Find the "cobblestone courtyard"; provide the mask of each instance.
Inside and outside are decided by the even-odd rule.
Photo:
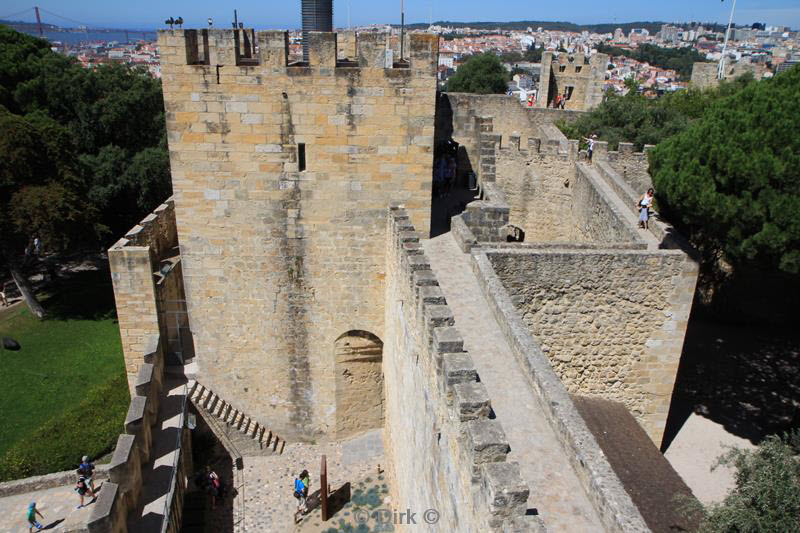
[[[353,496],[359,488],[365,493],[371,488],[370,501],[374,503],[379,493],[382,502],[388,495],[389,487],[385,475],[378,474],[378,466],[385,468],[381,431],[376,430],[342,443],[334,443],[317,445],[295,444],[287,445],[283,454],[263,457],[244,457],[244,489],[234,498],[233,509],[239,509],[242,497],[244,501],[244,520],[234,524],[234,531],[262,532],[273,531],[329,531],[335,521],[337,525],[340,519],[350,522],[353,515],[344,515],[350,508],[345,508],[327,523],[321,522],[319,510],[312,511],[300,524],[294,525],[294,518],[297,502],[292,495],[294,478],[302,469],[307,469],[311,476],[310,495],[320,489],[320,462],[322,454],[327,455],[328,483],[332,491],[336,491],[346,483],[350,483]]]

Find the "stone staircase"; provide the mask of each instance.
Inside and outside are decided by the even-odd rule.
[[[189,382],[189,400],[199,409],[242,434],[258,443],[262,449],[270,449],[275,453],[282,455],[286,441],[248,415],[233,406],[211,390],[195,380]]]

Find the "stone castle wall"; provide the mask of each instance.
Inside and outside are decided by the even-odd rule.
[[[381,34],[357,34],[354,47],[356,62],[338,62],[336,33],[311,33],[309,63],[287,64],[288,34],[282,31],[254,32],[258,48],[246,58],[235,30],[163,31],[159,36],[176,211],[190,321],[193,332],[199,380],[291,440],[316,438],[335,433],[336,413],[335,340],[350,330],[364,331],[383,339],[386,206],[402,202],[416,227],[427,235],[429,223],[438,41],[435,35],[411,34],[407,51],[408,67],[394,65]],[[350,36],[342,46],[353,47]]]
[[[580,116],[582,112],[531,107],[524,106],[516,97],[501,95],[480,95],[464,93],[441,93],[437,103],[436,128],[437,141],[446,140],[451,137],[460,144],[465,146],[473,158],[476,154],[476,139],[475,121],[476,117],[493,117],[495,126],[494,132],[502,137],[499,140],[502,146],[507,146],[513,136],[547,138],[554,127],[553,123],[558,120],[572,122]]]
[[[130,391],[134,392],[136,376],[147,352],[147,339],[153,335],[169,338],[168,325],[164,318],[164,302],[182,294],[180,269],[172,269],[165,275],[159,275],[163,260],[177,255],[177,234],[173,199],[169,199],[141,221],[109,249],[108,254],[124,358]]]
[[[717,87],[719,85],[718,74],[718,62],[697,62],[693,64],[690,85],[691,87],[699,89],[705,89]],[[742,62],[732,63],[727,59],[724,74],[724,79],[729,80],[736,78],[745,74],[752,74],[756,80],[762,79],[764,75],[768,71],[765,65]]]
[[[420,234],[415,232],[405,210],[393,210],[390,215],[387,239],[386,328],[384,363],[387,396],[386,403],[385,447],[394,491],[393,498],[398,508],[417,510],[434,509],[440,514],[436,525],[418,524],[427,531],[540,531],[541,525],[536,516],[525,516],[529,489],[520,476],[518,464],[505,461],[510,448],[499,421],[490,418],[491,401],[485,388],[477,379],[477,373],[469,353],[464,351],[462,338],[434,274],[419,242]]]
[[[660,443],[666,420],[692,301],[698,266],[680,251],[549,250],[528,249],[487,253],[493,267],[534,338],[567,388],[572,393],[608,398],[624,403],[655,442]]]
[[[645,145],[643,151],[636,152],[632,143],[619,143],[617,151],[607,151],[607,161],[630,187],[640,195],[644,194],[648,188],[653,187],[652,179],[649,173],[649,164],[648,153],[654,147],[651,145]],[[599,159],[605,159],[603,154],[598,152]],[[602,153],[603,146],[598,146]],[[600,145],[606,143],[597,143]]]
[[[602,193],[604,186],[592,173],[587,171],[585,166],[577,166],[574,183],[569,184],[572,194],[569,215],[573,227],[572,242],[602,243],[608,247],[614,247],[619,244],[640,243],[640,238],[633,227],[623,220],[624,214],[619,212],[611,200]]]

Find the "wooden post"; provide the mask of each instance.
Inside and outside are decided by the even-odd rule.
[[[320,478],[321,512],[323,521],[327,521],[329,519],[328,504],[328,493],[327,472],[326,455],[322,455],[321,461]]]

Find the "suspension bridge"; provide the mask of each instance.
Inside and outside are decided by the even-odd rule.
[[[87,33],[105,33],[112,32],[125,34],[125,42],[129,44],[131,36],[135,39],[138,35],[145,40],[154,40],[156,31],[147,31],[98,27],[90,23],[79,21],[53,12],[38,6],[33,6],[23,10],[0,17],[0,22],[12,25],[18,24],[33,25],[38,35],[43,38],[47,38],[46,32],[68,31],[72,33],[78,32]]]

